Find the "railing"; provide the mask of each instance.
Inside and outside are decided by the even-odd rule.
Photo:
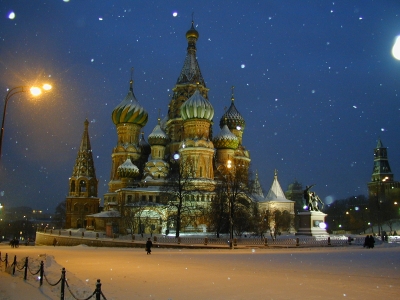
[[[63,240],[67,239],[69,243],[60,243],[63,245],[70,245],[85,244],[89,246],[94,246],[99,247],[103,246],[130,247],[142,247],[149,237],[156,243],[160,246],[166,247],[175,245],[193,247],[214,246],[218,248],[224,246],[228,247],[229,243],[229,238],[225,237],[217,238],[214,236],[209,237],[187,236],[182,236],[177,238],[172,236],[156,235],[152,236],[146,235],[131,235],[107,237],[102,233],[90,231],[80,231],[76,232],[69,230],[44,230],[45,235],[43,239],[47,240],[44,244],[48,245],[52,244],[57,245],[59,240]],[[308,247],[329,246],[364,245],[364,237],[331,236],[316,236],[312,237],[298,236],[281,236],[277,238],[261,237],[234,238],[233,243],[234,247],[241,246],[266,246],[289,247]]]
[[[51,286],[56,286],[60,283],[60,299],[64,300],[65,294],[65,286],[66,286],[72,297],[77,300],[88,300],[94,297],[97,300],[103,299],[107,300],[103,293],[101,289],[101,285],[100,279],[97,279],[96,288],[90,296],[86,298],[78,298],[73,292],[66,279],[66,269],[62,267],[61,276],[54,284],[47,277],[44,268],[44,264],[42,260],[39,266],[36,271],[32,271],[32,266],[29,266],[29,258],[27,257],[23,260],[23,264],[17,262],[17,258],[15,254],[13,262],[10,266],[8,260],[8,256],[7,252],[4,259],[1,258],[1,251],[0,254],[0,272],[3,269],[2,264],[3,262],[5,267],[4,270],[5,272],[10,267],[12,271],[12,275],[15,275],[15,272],[24,272],[24,280],[27,280],[28,270],[30,275],[34,276],[39,274],[40,288],[43,284],[43,277],[45,280],[45,282]]]

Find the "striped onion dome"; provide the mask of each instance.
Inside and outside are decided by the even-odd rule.
[[[167,145],[169,141],[169,137],[168,136],[162,129],[160,123],[160,119],[158,119],[158,123],[155,127],[152,132],[148,137],[148,138],[150,145],[161,145],[165,146]]]
[[[183,120],[192,119],[206,119],[210,121],[213,119],[214,114],[214,110],[210,102],[201,95],[197,88],[194,93],[181,107],[181,115]]]
[[[113,110],[112,115],[112,120],[115,125],[122,123],[129,123],[136,124],[142,127],[145,126],[148,120],[148,114],[146,110],[140,105],[135,96],[133,92],[133,79],[130,82],[130,88],[128,93],[124,100]]]
[[[117,172],[120,178],[133,178],[139,175],[139,170],[136,165],[135,165],[131,162],[130,158],[127,158],[126,161],[117,168]]]
[[[214,146],[218,149],[237,149],[239,142],[238,138],[230,131],[227,125],[224,125],[219,133],[215,137],[214,135],[213,142]]]

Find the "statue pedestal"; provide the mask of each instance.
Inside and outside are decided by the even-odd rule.
[[[318,236],[325,235],[329,235],[326,231],[326,229],[319,226],[320,223],[325,223],[325,217],[328,215],[318,211],[308,211],[306,212],[302,212],[298,213],[299,219],[299,229],[296,235]]]

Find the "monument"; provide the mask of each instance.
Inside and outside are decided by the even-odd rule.
[[[326,231],[326,225],[325,220],[326,214],[320,211],[319,204],[321,204],[321,210],[324,204],[317,194],[310,189],[315,185],[307,186],[304,192],[304,198],[306,202],[307,207],[307,211],[298,213],[299,221],[299,228],[296,234],[297,235],[318,236],[329,235]]]

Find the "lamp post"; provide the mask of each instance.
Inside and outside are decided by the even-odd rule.
[[[233,198],[232,200],[233,195],[231,195],[232,190],[231,192],[232,177],[231,179],[232,173],[231,175],[232,161],[229,159],[228,159],[226,167],[228,172],[227,173],[228,179],[227,190],[228,194],[229,214],[229,231],[230,235],[229,242],[229,248],[232,249],[233,249]]]
[[[3,113],[1,129],[0,136],[0,158],[1,160],[2,150],[2,144],[4,133],[4,128],[6,112],[8,101],[16,94],[29,91],[33,96],[38,96],[42,93],[42,89],[46,91],[51,90],[52,86],[49,84],[43,84],[42,88],[34,86],[29,88],[28,86],[18,86],[13,88],[9,90],[5,97]]]

